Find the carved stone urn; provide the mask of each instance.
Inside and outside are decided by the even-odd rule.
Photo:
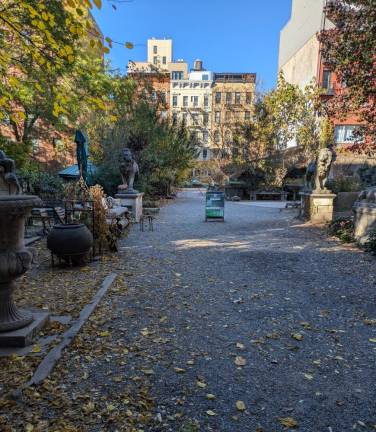
[[[17,279],[29,269],[32,259],[32,253],[24,246],[24,233],[25,219],[33,207],[40,205],[41,201],[38,197],[25,195],[20,194],[20,187],[15,172],[14,162],[6,157],[4,153],[0,149],[0,332],[7,332],[25,327],[33,321],[33,315],[25,311],[19,310],[15,304],[12,295],[17,286]]]

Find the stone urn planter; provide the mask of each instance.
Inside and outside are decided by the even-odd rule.
[[[17,279],[25,273],[29,268],[31,264],[33,256],[31,251],[26,248],[24,244],[24,235],[25,219],[33,207],[42,205],[41,200],[36,196],[22,195],[20,186],[15,171],[15,166],[14,161],[8,158],[3,151],[0,150],[0,341],[3,334],[17,330],[27,326],[34,321],[34,317],[33,313],[18,309],[12,297],[13,292],[17,287]]]
[[[54,255],[73,265],[81,265],[85,263],[89,257],[90,251],[93,245],[93,236],[89,229],[83,224],[76,223],[78,224],[58,224],[53,227],[47,238],[47,247],[52,253]]]

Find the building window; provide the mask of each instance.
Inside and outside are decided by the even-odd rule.
[[[183,96],[183,105],[184,107],[188,107],[188,96]]]
[[[158,58],[159,57],[155,56],[153,58],[153,64],[156,65],[158,64]]]
[[[251,117],[250,111],[245,111],[244,115],[244,119],[245,121],[249,121]]]
[[[209,115],[208,113],[204,113],[203,116],[203,123],[206,127],[208,125],[209,121]]]
[[[194,125],[198,125],[199,123],[199,115],[197,113],[193,113],[192,116],[193,123]]]
[[[160,99],[162,104],[166,104],[166,93],[162,91],[160,93]]]
[[[232,94],[231,92],[227,92],[226,95],[226,104],[231,104],[232,102]]]
[[[203,149],[202,152],[202,157],[203,159],[207,159],[208,153],[207,149]]]
[[[214,134],[214,138],[215,144],[220,144],[221,139],[220,138],[220,133],[217,129]]]
[[[220,104],[221,102],[221,92],[216,92],[215,95],[215,102],[216,104]]]
[[[208,95],[204,95],[204,107],[208,107],[209,105],[209,97]]]
[[[225,114],[225,121],[227,122],[231,121],[231,113],[230,111],[226,111]]]
[[[335,143],[338,144],[344,144],[348,143],[361,142],[363,141],[363,137],[359,136],[357,133],[359,130],[359,126],[355,125],[339,125],[335,127]]]
[[[225,141],[227,145],[230,145],[232,142],[232,135],[230,130],[227,130],[225,133]]]
[[[248,105],[252,103],[252,94],[249,92],[247,92],[246,95],[246,104],[248,104]]]
[[[199,97],[197,96],[192,96],[191,98],[191,102],[192,102],[194,107],[198,107],[198,105]]]
[[[38,152],[40,147],[40,140],[38,139],[33,139],[35,138],[31,139],[32,147],[32,151],[34,154]]]
[[[216,111],[215,114],[215,123],[219,124],[221,120],[221,113],[220,111]]]
[[[235,94],[235,104],[240,105],[241,103],[241,93],[237,92]]]
[[[331,77],[331,71],[329,70],[325,70],[323,71],[322,86],[323,88],[328,90],[332,88]]]
[[[153,53],[156,54],[157,54],[158,50],[157,46],[155,44],[153,47]]]
[[[207,74],[203,74],[202,76],[202,80],[208,81],[209,79],[209,75]]]
[[[173,97],[173,107],[177,107],[178,103],[178,97],[179,96],[175,95]]]
[[[163,56],[162,58],[162,62],[165,66],[167,64],[167,60],[166,56]]]
[[[203,143],[207,144],[209,139],[209,135],[207,131],[204,131],[203,134]]]
[[[183,78],[183,72],[181,71],[173,71],[171,75],[172,76],[172,80],[182,80]]]

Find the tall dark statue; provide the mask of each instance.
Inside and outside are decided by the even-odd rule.
[[[77,161],[79,172],[85,181],[87,181],[87,176],[88,154],[88,138],[86,134],[80,130],[76,130],[75,136],[76,150]]]

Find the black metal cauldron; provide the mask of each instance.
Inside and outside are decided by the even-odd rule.
[[[50,251],[59,258],[64,260],[73,265],[81,265],[85,263],[88,257],[93,244],[93,236],[85,224],[57,224],[52,229],[47,238],[47,246]]]

